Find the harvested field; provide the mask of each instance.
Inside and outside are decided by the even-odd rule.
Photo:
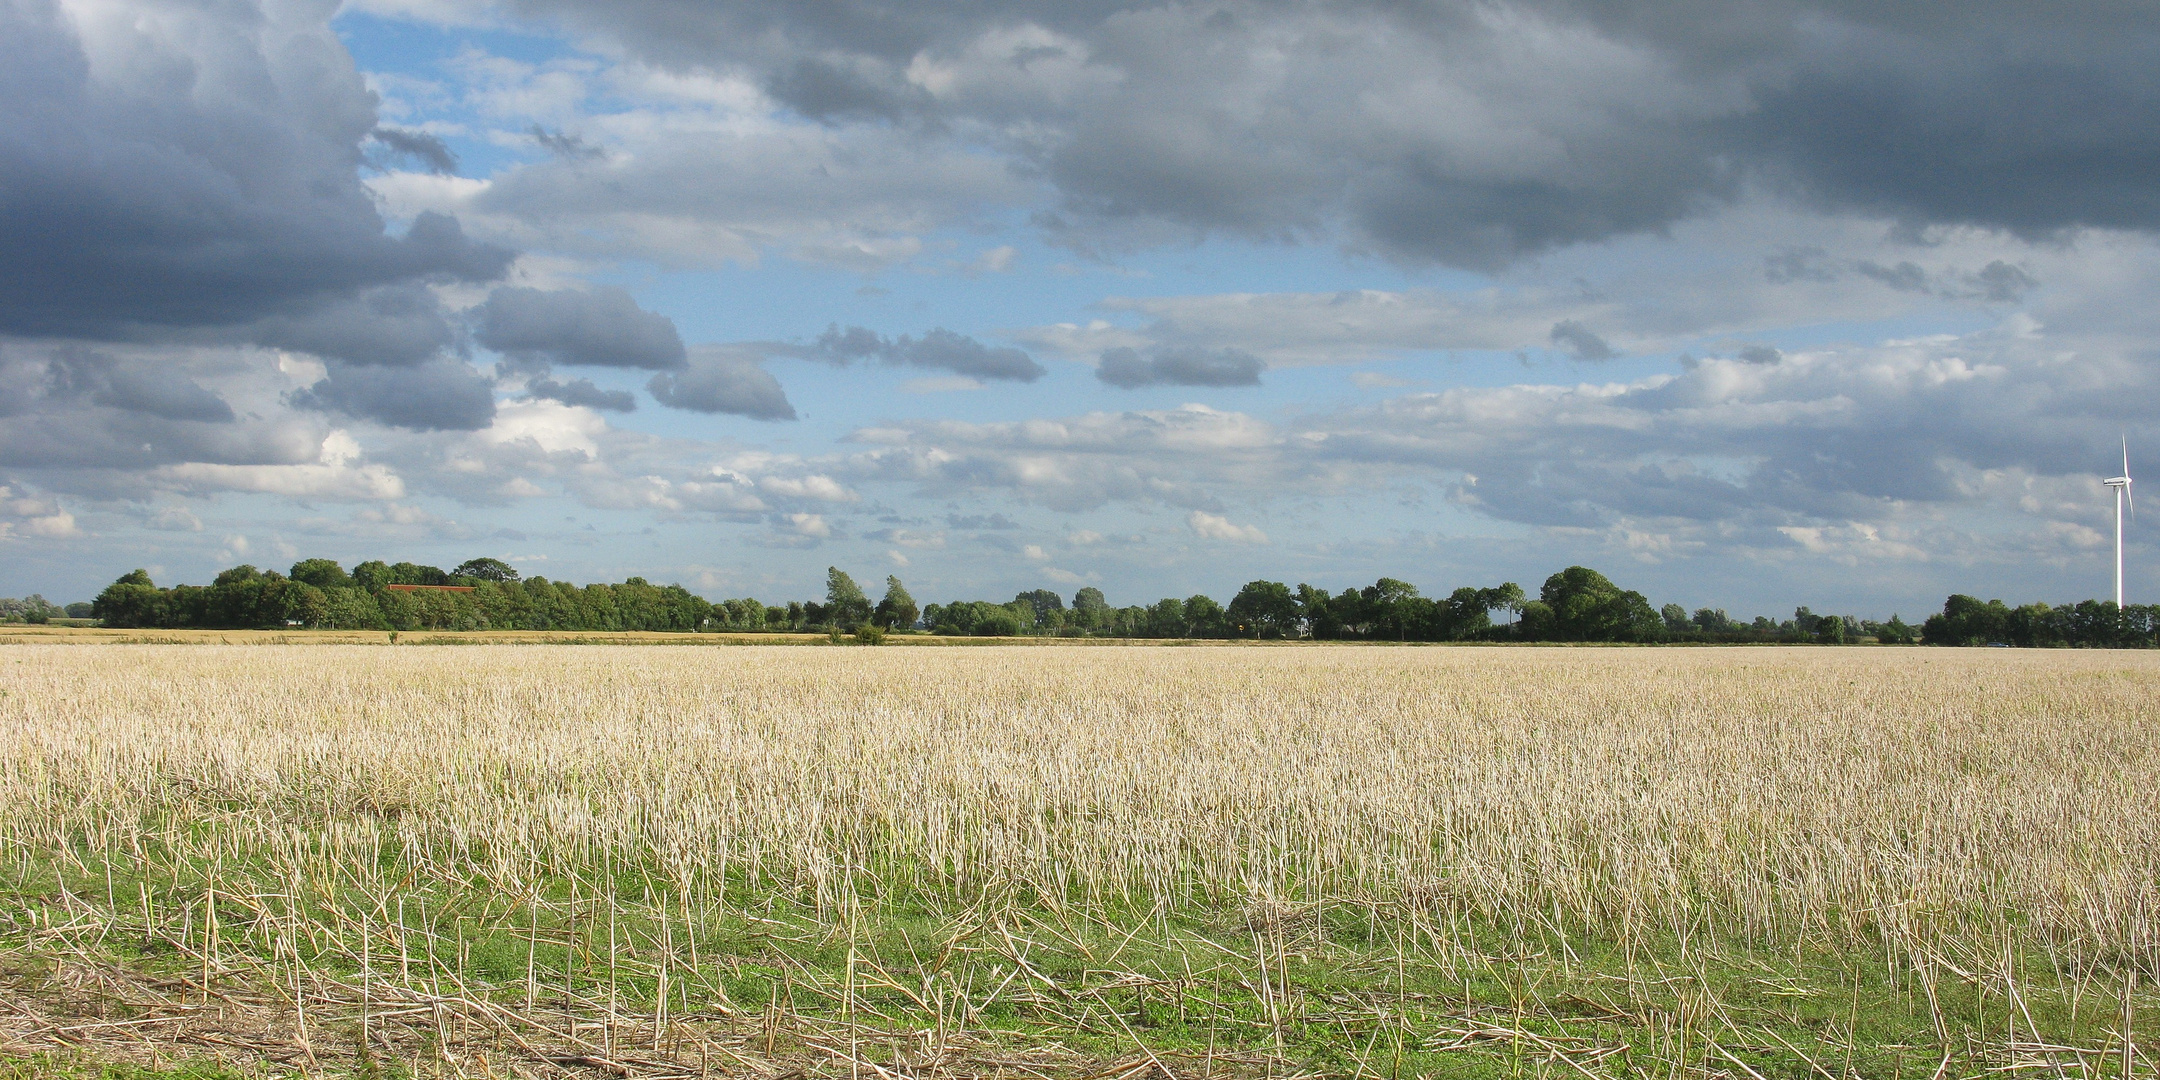
[[[7,1052],[66,1069],[97,1061],[223,1058],[232,1070],[490,1075],[1214,1075],[1928,1076],[2149,1074],[2160,950],[2160,658],[2131,653],[1895,649],[1059,648],[976,649],[23,645],[0,651],[0,917]]]

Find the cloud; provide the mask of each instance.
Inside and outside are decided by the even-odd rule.
[[[378,126],[369,136],[393,153],[418,161],[428,172],[439,175],[454,175],[458,168],[458,158],[440,138],[425,132]]]
[[[567,162],[579,162],[605,160],[609,155],[604,148],[591,145],[577,136],[559,132],[551,132],[535,123],[527,130],[534,142],[550,153]]]
[[[1268,536],[1257,527],[1234,524],[1224,517],[1196,510],[1187,515],[1187,526],[1198,536],[1204,539],[1219,540],[1250,544],[1268,544]]]
[[[245,328],[248,339],[264,344],[358,364],[405,366],[421,364],[442,356],[457,343],[457,334],[434,291],[421,283],[381,286],[292,305]]]
[[[1578,322],[1571,320],[1564,320],[1553,325],[1549,333],[1549,339],[1553,344],[1561,347],[1577,360],[1592,361],[1608,360],[1620,355],[1603,339]]]
[[[947,227],[980,224],[995,209],[1036,201],[1042,186],[1017,174],[996,156],[910,131],[777,122],[752,87],[711,86],[721,101],[642,101],[619,105],[623,84],[586,86],[605,78],[557,70],[529,77],[574,83],[572,113],[590,96],[609,99],[583,115],[576,146],[554,141],[547,158],[500,171],[481,182],[409,172],[375,176],[367,182],[393,213],[448,212],[497,242],[600,259],[642,258],[668,267],[753,265],[771,252],[816,265],[875,273],[925,252],[924,234]],[[648,68],[639,73],[652,82],[727,81],[683,68],[667,75]],[[555,122],[552,108],[534,117]]]
[[[147,528],[163,531],[188,532],[203,532],[203,524],[198,516],[183,507],[168,506],[157,509],[144,522]]]
[[[65,345],[54,352],[50,367],[52,396],[80,395],[94,404],[169,420],[209,423],[231,423],[235,416],[228,402],[181,373],[155,370],[148,363],[117,360],[110,355]]]
[[[1100,381],[1127,389],[1158,385],[1224,387],[1259,385],[1264,364],[1257,357],[1237,349],[1206,350],[1195,348],[1163,349],[1146,358],[1130,347],[1119,347],[1103,351],[1096,373]]]
[[[664,406],[706,413],[726,413],[764,420],[795,420],[796,413],[777,380],[760,366],[756,358],[724,347],[702,347],[682,371],[657,373],[648,384],[648,390]]]
[[[474,313],[476,341],[482,346],[519,359],[564,364],[668,370],[683,367],[688,355],[671,318],[641,309],[627,291],[614,287],[544,291],[532,288],[507,286],[497,288]]]
[[[1352,373],[1350,377],[1352,384],[1362,389],[1395,389],[1413,385],[1413,381],[1399,376],[1378,372],[1361,371]]]
[[[666,2],[598,8],[574,0],[519,0],[511,9],[559,25],[656,69],[738,74],[824,133],[824,143],[886,154],[897,133],[924,147],[973,147],[1054,189],[1039,218],[1063,243],[1100,251],[1221,233],[1261,240],[1328,238],[1394,259],[1490,269],[1530,254],[1631,233],[1654,233],[1756,186],[1795,201],[1919,223],[1974,224],[2038,233],[2074,227],[2155,228],[2160,209],[2143,180],[2160,140],[2160,94],[2145,77],[2157,34],[2133,5],[2083,9],[2072,19],[2041,8],[1874,9],[1790,0],[1722,7],[1550,2],[1278,5],[1242,0],[1204,6],[877,4],[811,8],[768,2],[690,9]],[[865,220],[917,202],[906,189],[884,202],[858,196],[835,174],[857,207],[833,216]],[[826,159],[791,147],[790,177]],[[725,189],[737,181],[699,177],[697,190]],[[984,185],[977,198],[1026,198]]]
[[[52,498],[33,494],[7,485],[0,485],[0,540],[24,538],[47,539],[67,539],[82,535],[73,515]]]
[[[1168,410],[1091,413],[1074,417],[991,423],[948,421],[917,422],[855,432],[852,440],[875,447],[851,458],[850,470],[862,480],[916,484],[925,497],[1007,494],[1063,511],[1092,509],[1113,501],[1168,504],[1185,508],[1216,509],[1206,485],[1268,468],[1281,435],[1252,417],[1194,404]]]
[[[411,430],[477,430],[489,426],[497,409],[490,384],[463,361],[443,360],[407,368],[396,368],[330,363],[327,378],[291,395],[292,404],[298,408],[331,411]]]
[[[391,235],[356,170],[360,147],[379,131],[371,96],[317,5],[173,7],[146,18],[126,9],[15,4],[0,10],[0,46],[9,58],[0,93],[7,106],[0,124],[0,333],[130,342],[221,330],[231,340],[253,340],[250,325],[384,286],[435,280],[485,281],[503,273],[511,253],[469,240],[453,218],[418,214],[402,236]],[[174,73],[185,73],[185,90],[175,90]]]
[[[2005,514],[2044,524],[2105,522],[2097,478],[2111,459],[2103,434],[2128,426],[2132,444],[2160,440],[2141,405],[2156,376],[2099,338],[2074,345],[2015,320],[1972,334],[1782,352],[1774,363],[1751,347],[1738,358],[1706,358],[1673,372],[1605,384],[1477,386],[1403,395],[1372,405],[1315,409],[1272,423],[1244,414],[1192,407],[1164,412],[1099,413],[1012,423],[909,422],[863,431],[846,473],[855,483],[912,482],[922,496],[953,499],[1011,497],[1069,512],[1110,505],[1175,507],[1197,534],[1228,537],[1214,522],[1226,500],[1353,499],[1412,488],[1436,491],[1462,513],[1572,535],[1631,535],[1630,557],[1657,558],[1705,546],[1738,553],[1793,550],[1795,530],[1873,527],[1886,540],[1965,552],[1986,551]],[[1851,547],[1880,556],[1891,547]]]
[[[946,519],[949,527],[956,529],[1007,531],[1020,529],[1019,525],[1003,513],[984,515],[970,515],[948,514]]]
[[[492,423],[480,436],[481,440],[498,445],[522,443],[546,455],[574,455],[590,462],[600,458],[599,438],[609,429],[607,423],[588,410],[550,400],[529,400],[504,405],[497,413]]]
[[[978,380],[967,376],[941,376],[912,379],[901,384],[901,389],[905,392],[913,394],[924,394],[962,392],[982,389],[985,385]]]
[[[632,412],[636,407],[636,400],[629,391],[601,389],[588,379],[580,378],[564,383],[548,378],[538,378],[527,383],[526,393],[529,397],[551,399],[568,405],[579,406],[605,411]]]
[[[1988,301],[1998,303],[2016,303],[2039,284],[2034,279],[2017,267],[1996,259],[1972,276],[1980,294]]]
[[[861,326],[851,326],[844,330],[832,325],[802,355],[843,365],[857,360],[878,359],[888,364],[947,370],[968,378],[1033,382],[1048,372],[1019,348],[991,348],[971,337],[940,328],[930,330],[919,339],[904,334],[889,340]]]
[[[1002,245],[984,250],[968,265],[968,272],[975,275],[1004,273],[1011,268],[1017,257],[1017,249],[1010,245]]]
[[[161,467],[153,475],[160,485],[178,491],[200,494],[228,491],[258,493],[309,499],[386,500],[404,497],[403,479],[383,464],[358,464],[362,453],[359,444],[341,429],[325,436],[315,462],[303,464],[242,465],[190,462]],[[238,550],[246,550],[243,537]]]

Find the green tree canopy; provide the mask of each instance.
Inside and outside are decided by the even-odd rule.
[[[1370,633],[1400,640],[1406,637],[1413,615],[1414,607],[1413,602],[1420,597],[1417,587],[1402,580],[1384,577],[1359,592],[1366,620],[1370,625]]]
[[[213,580],[213,586],[231,585],[251,581],[263,575],[255,566],[248,564],[240,564],[220,572]]]
[[[1090,585],[1077,591],[1072,601],[1073,622],[1080,627],[1091,629],[1104,627],[1115,617],[1102,591]]]
[[[353,580],[337,562],[327,559],[315,558],[302,560],[292,565],[288,576],[292,579],[326,590],[334,588],[345,588],[354,586]]]
[[[1279,582],[1256,580],[1246,584],[1234,597],[1225,613],[1232,632],[1240,636],[1270,638],[1297,636],[1298,603],[1288,586]]]
[[[1192,637],[1215,638],[1227,636],[1229,627],[1226,616],[1222,608],[1217,602],[1202,594],[1197,594],[1186,599],[1183,606],[1186,633]]]
[[[467,560],[450,572],[450,576],[498,582],[519,581],[520,574],[506,562],[492,558],[480,557]]]
[[[873,608],[860,586],[846,573],[835,567],[828,567],[828,585],[822,620],[849,632],[872,618]]]
[[[1573,566],[1550,576],[1541,589],[1540,600],[1549,613],[1549,626],[1544,628],[1547,635],[1558,640],[1587,641],[1632,641],[1655,640],[1663,631],[1662,621],[1642,593],[1620,589],[1603,575],[1587,567]]]
[[[911,629],[920,617],[920,611],[916,603],[897,576],[888,575],[886,594],[875,609],[875,622],[882,627],[889,629]]]
[[[1045,625],[1054,625],[1057,620],[1051,613],[1064,611],[1064,605],[1059,593],[1046,589],[1037,589],[1018,593],[1013,602],[1031,607],[1035,623]]]

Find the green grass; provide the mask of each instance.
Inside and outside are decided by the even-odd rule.
[[[725,1043],[747,1058],[848,1073],[850,1058],[916,1076],[939,1045],[957,1048],[949,1062],[1019,1055],[1043,1070],[1089,1073],[1107,1062],[1161,1061],[1179,1075],[1734,1077],[1978,1077],[2018,1065],[2051,1076],[2119,1076],[2124,984],[2118,961],[2081,960],[2035,942],[1966,941],[1947,917],[1925,956],[1879,942],[1821,937],[1767,943],[1720,934],[1711,919],[1625,940],[1526,913],[1481,912],[1452,904],[1345,900],[1270,905],[1217,896],[1149,910],[1020,890],[966,897],[922,891],[813,894],[740,881],[679,891],[638,870],[514,881],[428,880],[416,870],[394,895],[278,877],[265,867],[223,866],[214,880],[174,867],[154,879],[113,875],[88,856],[76,874],[20,872],[0,894],[1,986],[52,1016],[149,1016],[157,1006],[86,997],[65,973],[106,964],[180,1005],[224,995],[250,1004],[268,1028],[290,1023],[295,986],[316,999],[308,1046],[319,1074],[400,1076],[504,1050],[501,1035],[410,1025],[364,1063],[357,1052],[360,987],[386,1012],[400,992],[477,1000],[561,1029],[572,1014],[595,1026],[573,1032],[615,1054],[626,1043],[651,1060],[711,1061],[698,1041]],[[68,1058],[15,1060],[12,1076],[218,1078],[280,1071],[276,1063],[149,1073],[98,1063],[130,1048],[92,1041]],[[2150,1040],[2156,1002],[2138,990],[2137,1024]],[[675,1024],[649,1049],[662,1010]],[[2018,1050],[2034,1043],[2084,1052]]]

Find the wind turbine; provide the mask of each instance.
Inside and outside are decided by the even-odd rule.
[[[2133,480],[2128,474],[2126,435],[2123,442],[2123,474],[2103,480],[2103,484],[2115,492],[2115,601],[2119,611],[2123,606],[2123,559],[2122,532],[2126,501],[2134,515],[2134,500],[2129,493]]]

